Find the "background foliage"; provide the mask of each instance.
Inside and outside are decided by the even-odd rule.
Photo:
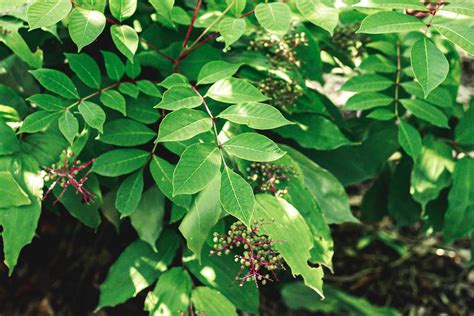
[[[422,222],[424,235],[442,231],[446,244],[471,235],[474,228],[474,112],[473,107],[457,99],[461,75],[460,53],[474,55],[473,2],[459,0],[422,3],[416,0],[392,1],[356,1],[294,0],[278,2],[235,0],[180,1],[88,0],[0,1],[0,97],[0,219],[5,263],[12,273],[23,247],[32,241],[42,212],[68,212],[86,226],[99,230],[102,220],[111,221],[118,231],[125,221],[135,229],[138,237],[114,262],[101,286],[98,308],[116,306],[155,284],[148,292],[144,309],[154,315],[192,311],[229,316],[239,311],[258,313],[259,295],[253,279],[242,287],[231,285],[240,265],[227,256],[209,256],[214,232],[223,233],[236,218],[250,228],[256,219],[271,222],[259,231],[276,241],[273,245],[289,270],[277,273],[284,279],[280,294],[290,308],[314,310],[314,294],[336,301],[333,308],[359,309],[358,313],[397,314],[395,310],[371,306],[323,283],[324,273],[331,273],[334,247],[329,224],[379,221],[388,215],[399,228]],[[340,74],[345,81],[341,88],[351,95],[341,110],[321,89],[330,74]],[[369,180],[375,183],[365,193],[357,217],[352,213],[345,188]]]

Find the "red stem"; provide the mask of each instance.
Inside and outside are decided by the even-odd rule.
[[[185,38],[183,42],[182,49],[183,49],[186,47],[190,37],[192,31],[200,8],[202,3],[202,0],[197,0],[197,1],[193,14],[190,25],[189,25]]]

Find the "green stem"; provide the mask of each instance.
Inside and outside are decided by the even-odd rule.
[[[401,49],[399,41],[397,44],[397,69],[395,87],[395,101],[394,99],[395,105],[395,113],[397,120],[400,120],[398,111],[399,99],[399,93],[401,74]]]

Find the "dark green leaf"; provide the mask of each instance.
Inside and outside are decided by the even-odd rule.
[[[138,169],[144,165],[148,159],[150,155],[148,152],[142,150],[136,149],[117,149],[105,153],[98,157],[93,166],[92,170],[96,173],[101,175],[110,177],[114,177],[130,173]]]
[[[105,51],[101,51],[102,54],[104,58],[106,71],[109,78],[113,80],[118,81],[122,78],[125,72],[125,67],[123,63],[117,55],[111,52]]]
[[[160,125],[157,142],[161,142],[180,141],[189,139],[197,135],[212,129],[212,120],[207,113],[191,109],[183,108],[166,115]]]
[[[180,267],[175,267],[164,273],[159,279],[153,291],[149,292],[145,300],[144,309],[150,313],[150,315],[161,315],[165,314],[170,316],[179,315],[186,312],[189,306],[192,287],[193,283],[187,271]]]
[[[243,178],[228,167],[225,167],[221,177],[220,198],[223,207],[225,211],[240,220],[249,227],[251,226],[251,221],[253,216],[255,204],[255,200],[252,188]]]
[[[242,159],[253,161],[258,161],[265,162],[277,160],[286,154],[286,152],[281,150],[272,140],[260,134],[254,133],[243,133],[232,138],[223,144],[223,148],[230,154]]]
[[[100,288],[100,297],[98,307],[114,306],[124,302],[130,298],[135,296],[144,289],[149,286],[165,271],[175,256],[179,245],[179,239],[177,235],[171,231],[164,231],[157,243],[158,252],[154,252],[152,248],[145,242],[138,240],[129,245],[111,267],[104,282]],[[128,270],[128,274],[123,272]]]
[[[183,219],[179,227],[180,231],[187,241],[187,246],[195,255],[198,260],[201,261],[201,255],[204,244],[211,234],[211,231],[220,218],[222,212],[221,203],[219,197],[220,177],[216,176],[207,183],[208,185],[204,190],[197,195],[190,209]]]
[[[152,140],[156,135],[156,133],[145,125],[136,121],[128,119],[119,119],[117,120],[111,121],[105,124],[104,128],[104,132],[99,139],[103,142],[109,144],[121,146],[134,146],[144,144]]]
[[[92,57],[86,54],[65,54],[68,60],[71,69],[81,80],[84,84],[94,89],[100,89],[101,83],[101,76],[99,67]]]
[[[218,147],[212,145],[199,143],[187,147],[183,153],[177,165],[173,174],[173,196],[180,194],[193,194],[198,192],[205,188],[214,177],[220,172],[221,158]]]
[[[125,117],[126,115],[126,101],[124,97],[118,92],[114,90],[105,90],[107,91],[103,91],[100,95],[100,101],[106,106],[110,108],[118,111],[124,115]]]
[[[286,119],[279,110],[272,106],[263,103],[249,102],[245,102],[234,105],[231,105],[219,114],[218,117],[225,119],[238,124],[243,124],[255,129],[259,129],[264,130],[277,128],[282,126],[294,124]]]
[[[135,211],[139,204],[142,196],[144,184],[143,173],[143,169],[140,169],[127,177],[122,183],[118,189],[116,197],[115,206],[122,216],[123,217],[127,216],[131,214]]]
[[[213,84],[209,89],[206,96],[217,101],[227,103],[256,102],[260,102],[269,99],[261,93],[257,88],[252,85],[247,81],[243,79],[231,78],[220,80]]]
[[[68,99],[72,99],[76,100],[80,98],[77,89],[74,85],[72,81],[63,73],[56,70],[48,69],[39,69],[31,71],[31,74],[39,81],[41,85],[47,89],[60,95]]]

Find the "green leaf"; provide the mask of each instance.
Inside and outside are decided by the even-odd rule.
[[[311,256],[310,262],[314,264],[321,264],[333,270],[332,259],[334,252],[334,244],[331,235],[331,231],[324,217],[321,209],[318,205],[314,196],[305,186],[303,180],[302,173],[299,169],[295,178],[288,182],[287,191],[285,194],[285,199],[297,209],[303,217],[311,231],[314,245],[310,252]],[[293,167],[294,168],[298,168],[297,164],[287,155],[282,160],[287,162],[285,164]]]
[[[365,70],[366,72],[385,73],[392,74],[396,72],[397,71],[397,67],[389,60],[381,55],[376,54],[378,55],[370,55],[363,60],[359,66],[360,70]]]
[[[355,95],[348,99],[344,107],[345,110],[354,110],[354,111],[371,109],[377,107],[385,106],[389,105],[394,101],[393,98],[383,94],[370,92],[362,92]]]
[[[135,12],[137,8],[137,0],[109,0],[109,4],[110,10],[113,16],[121,22],[131,17]]]
[[[127,113],[128,117],[143,123],[148,124],[152,124],[157,122],[161,118],[160,112],[153,108],[157,102],[157,98],[146,96],[140,96],[136,99],[127,99]]]
[[[86,85],[94,89],[100,89],[101,85],[101,75],[99,67],[93,58],[86,54],[65,54],[68,60],[71,69],[79,78]]]
[[[39,48],[34,51],[32,51],[22,35],[19,33],[19,29],[24,26],[22,22],[14,22],[10,20],[0,22],[0,26],[3,30],[3,33],[0,33],[0,43],[3,42],[7,47],[11,49],[14,55],[18,57],[29,65],[34,68],[41,68],[43,63],[43,51]]]
[[[430,104],[426,102],[416,99],[402,99],[400,101],[403,106],[417,117],[430,123],[436,126],[443,128],[449,128],[448,119],[443,112]]]
[[[127,216],[131,214],[135,211],[139,204],[142,196],[144,184],[143,173],[143,169],[140,169],[128,176],[122,183],[119,188],[117,192],[115,206],[122,216],[121,217]]]
[[[174,28],[174,23],[173,23],[171,14],[175,0],[149,0],[150,4],[154,7],[157,12],[158,15],[165,20],[167,24]]]
[[[161,142],[180,141],[189,139],[197,135],[212,129],[212,120],[209,115],[201,111],[183,108],[166,115],[160,125],[158,135],[156,142]]]
[[[194,306],[198,314],[203,314],[207,316],[219,316],[223,315],[230,316],[238,316],[235,306],[223,295],[219,292],[215,290],[203,286],[199,286],[193,290],[191,299]]]
[[[214,177],[220,172],[221,158],[218,146],[199,143],[187,147],[183,153],[173,173],[173,196],[180,194],[193,194],[198,192],[205,188]]]
[[[20,150],[19,142],[16,136],[14,131],[6,124],[0,120],[0,138],[2,141],[0,144],[0,155],[9,155],[14,153]]]
[[[433,26],[439,33],[449,40],[463,49],[471,55],[474,55],[474,34],[470,28],[463,24],[459,25],[454,23],[435,23]]]
[[[66,17],[72,8],[72,3],[68,0],[38,0],[30,6],[27,11],[27,17],[30,29],[31,30],[43,27],[51,26]]]
[[[109,151],[103,154],[97,158],[93,165],[92,171],[100,175],[111,177],[114,177],[130,173],[138,169],[144,165],[148,159],[150,155],[148,152],[142,150],[136,149],[118,149]]]
[[[178,228],[187,241],[187,246],[195,255],[200,262],[201,258],[201,255],[204,244],[209,237],[212,229],[221,217],[222,209],[219,197],[220,178],[218,175],[206,183],[209,185],[202,191],[198,194],[188,212],[183,219]]]
[[[334,149],[342,146],[353,145],[355,144],[345,137],[345,136],[333,122],[321,116],[310,114],[298,114],[291,117],[291,120],[297,124],[278,128],[275,132],[284,137],[289,138],[294,140],[303,147],[324,150]]]
[[[474,145],[474,103],[471,102],[469,109],[464,113],[464,115],[456,127],[455,132],[455,138],[458,143],[462,145]]]
[[[118,120],[111,121],[105,124],[103,133],[100,137],[99,140],[105,143],[113,145],[122,146],[135,146],[144,144],[149,142],[155,137],[156,133],[151,129],[145,125],[136,121],[128,119],[116,119]]]
[[[173,185],[172,180],[173,178],[174,166],[165,160],[154,155],[150,164],[150,172],[155,182],[165,196],[179,206],[187,209],[191,203],[191,195],[181,195],[173,196]]]
[[[327,6],[323,1],[319,0],[297,0],[296,5],[301,14],[308,20],[312,23],[328,31],[332,35],[336,26],[337,26],[339,18],[338,11],[333,7]]]
[[[73,142],[79,131],[79,124],[77,118],[68,110],[63,113],[65,114],[60,116],[59,121],[59,128],[62,133],[66,139],[70,144],[73,144]]]
[[[0,170],[10,172],[14,177],[16,181],[27,195],[31,202],[29,205],[5,208],[0,210],[0,224],[2,231],[4,262],[9,269],[9,273],[12,274],[22,248],[31,242],[34,236],[41,211],[42,190],[44,185],[42,176],[38,174],[39,167],[35,160],[29,156],[22,154],[17,154],[12,162],[10,158],[0,158]]]
[[[294,123],[287,120],[278,109],[270,105],[262,103],[250,102],[246,102],[233,105],[231,105],[219,114],[218,117],[228,120],[234,123],[246,125],[252,128],[264,130],[277,128],[282,126],[294,124]]]
[[[204,84],[208,84],[213,83],[220,80],[230,78],[238,71],[242,64],[236,64],[218,60],[216,61],[212,61],[204,65],[201,69],[198,76],[197,84],[199,85]]]
[[[410,192],[415,200],[421,204],[424,210],[428,202],[437,198],[441,190],[449,185],[451,181],[450,173],[453,168],[453,164],[451,150],[450,146],[440,141],[434,139],[430,136],[424,138],[422,150],[415,162],[411,178],[411,187]]]
[[[367,116],[367,118],[370,118],[375,120],[386,121],[390,121],[394,119],[395,118],[395,114],[392,110],[381,108],[376,108],[376,109],[370,112]]]
[[[220,192],[220,200],[225,211],[243,222],[246,226],[250,227],[255,205],[255,200],[252,188],[243,178],[228,167],[225,167],[222,174]]]
[[[148,80],[140,80],[135,83],[140,91],[141,92],[147,95],[157,97],[162,97],[162,95],[156,84],[155,84]]]
[[[123,63],[119,57],[115,54],[111,52],[105,51],[101,51],[102,54],[104,59],[106,71],[108,77],[113,80],[118,81],[122,78],[125,72],[125,67]]]
[[[343,84],[342,88],[343,90],[357,92],[375,92],[385,90],[394,85],[394,82],[391,80],[379,75],[373,74],[365,74],[361,75],[355,76],[350,79]]]
[[[90,44],[96,40],[103,31],[105,27],[106,23],[106,17],[102,12],[93,10],[86,10],[79,8],[75,8],[69,17],[69,22],[68,27],[70,36],[73,41],[78,47],[78,51],[82,51],[82,48]]]
[[[443,11],[447,11],[456,13],[471,17],[474,17],[474,9],[472,6],[472,2],[469,0],[464,1],[462,0],[457,0],[453,2],[448,3],[450,4],[449,5],[445,5],[441,8]]]
[[[190,84],[188,78],[183,75],[178,73],[174,73],[164,79],[159,85],[165,88],[166,89],[170,89],[175,86],[189,86]]]
[[[138,240],[129,245],[111,267],[104,282],[100,287],[100,296],[98,308],[110,306],[115,306],[133,297],[156,281],[162,272],[167,271],[167,266],[171,263],[179,246],[179,238],[173,231],[164,231],[157,243],[158,252],[154,252],[152,248],[145,242]]]
[[[380,307],[376,305],[372,305],[367,299],[354,296],[347,294],[346,292],[325,284],[324,288],[326,298],[322,303],[318,296],[301,282],[285,283],[281,292],[284,303],[292,310],[304,310],[318,314],[356,315],[368,315],[401,316],[401,313],[394,309],[389,307]]]
[[[54,122],[59,118],[60,114],[57,112],[39,111],[31,114],[27,116],[22,125],[19,132],[22,133],[33,133],[41,131],[46,129]]]
[[[36,78],[43,87],[50,91],[54,92],[63,97],[76,100],[80,98],[77,89],[74,85],[72,81],[63,73],[59,71],[50,69],[38,69],[29,72]]]
[[[426,27],[424,23],[419,19],[413,16],[395,12],[393,11],[383,11],[368,16],[363,20],[359,29],[356,33],[381,34],[386,33],[407,32],[420,30]]]
[[[335,176],[325,169],[321,167],[304,155],[288,146],[282,147],[289,152],[288,153],[294,161],[296,161],[302,172],[303,181],[305,186],[308,190],[316,199],[323,212],[325,218],[328,224],[338,224],[346,222],[360,222],[352,214],[348,197],[343,186]]]
[[[449,71],[449,64],[443,53],[427,38],[423,37],[414,44],[411,51],[411,63],[416,78],[420,84],[424,91],[424,96],[425,98],[445,80]]]
[[[162,231],[165,211],[165,201],[164,196],[156,186],[153,186],[145,192],[144,192],[138,205],[135,210],[130,216],[131,224],[137,232],[141,240],[145,241],[152,247],[155,252],[159,252],[156,248],[156,242]]]
[[[416,222],[420,220],[421,210],[421,205],[415,201],[410,193],[410,187],[411,175],[413,168],[413,164],[410,158],[405,157],[400,160],[390,178],[387,207],[389,215],[394,219],[398,227],[414,224]]]
[[[133,63],[129,60],[127,60],[125,68],[125,71],[128,77],[132,79],[134,79],[138,77],[141,73],[142,69],[141,70],[141,66],[136,56],[135,57]]]
[[[234,263],[234,258],[227,256],[219,257],[204,255],[200,262],[188,252],[183,259],[186,266],[195,277],[201,282],[207,286],[212,288],[220,292],[240,310],[254,314],[258,314],[259,300],[258,290],[255,285],[247,282],[242,286],[235,286],[235,276],[239,273],[240,265]],[[211,249],[205,246],[204,251],[208,253]]]
[[[402,121],[399,122],[398,139],[400,144],[405,151],[410,156],[414,159],[420,154],[422,146],[422,140],[420,135],[417,129],[416,129],[411,125]]]
[[[101,133],[103,133],[103,126],[105,122],[106,118],[106,114],[105,113],[100,106],[96,104],[89,101],[82,101],[78,107],[79,111],[88,125],[93,128],[97,129]]]
[[[259,102],[267,100],[268,98],[260,92],[261,91],[243,79],[231,78],[226,78],[218,81],[211,86],[207,92],[206,96],[220,102],[228,103],[253,102]]]
[[[223,144],[223,148],[230,154],[242,159],[253,161],[266,162],[277,160],[286,154],[286,152],[281,150],[272,140],[267,137],[260,134],[248,132],[250,133],[246,133],[240,134],[232,138]]]
[[[358,7],[360,6],[363,7],[381,8],[398,9],[410,9],[423,11],[427,11],[427,8],[421,3],[417,0],[363,0],[355,5]]]
[[[261,194],[256,196],[256,215],[273,224],[261,226],[261,231],[275,240],[285,240],[280,243],[275,243],[275,247],[290,268],[293,276],[301,275],[304,279],[305,285],[312,289],[324,299],[322,285],[323,271],[322,267],[314,268],[308,265],[308,260],[311,258],[310,251],[313,247],[313,240],[311,232],[304,219],[294,207],[283,199],[269,195]]]
[[[112,109],[119,111],[122,115],[126,116],[126,101],[124,97],[118,92],[114,90],[105,90],[107,91],[103,91],[100,95],[100,101],[106,106]]]
[[[227,48],[240,39],[244,33],[246,28],[246,22],[244,19],[229,17],[224,17],[219,24],[219,31],[224,39],[226,49]]]
[[[453,175],[453,185],[448,196],[448,208],[445,214],[443,230],[447,242],[464,237],[465,236],[474,229],[474,158],[466,157],[456,162]]]
[[[175,267],[164,273],[159,279],[153,291],[150,291],[147,296],[144,305],[144,309],[150,313],[150,315],[160,315],[179,316],[188,311],[192,287],[193,283],[187,271],[180,267]]]
[[[111,33],[112,39],[115,45],[119,51],[131,61],[133,61],[133,58],[138,48],[138,43],[139,39],[137,34],[134,29],[127,25],[120,25],[122,26],[115,25],[111,25]]]
[[[401,85],[406,92],[415,96],[420,99],[424,99],[424,100],[439,107],[451,109],[453,105],[453,99],[448,89],[441,87],[439,87],[432,91],[429,96],[425,99],[424,96],[424,92],[420,85],[416,82],[413,81],[409,82],[405,82],[401,84]]]
[[[4,171],[0,171],[0,208],[4,208],[17,207],[25,205],[31,205],[32,203],[28,196],[15,179],[10,172]]]
[[[202,100],[198,94],[189,86],[173,86],[163,94],[161,102],[155,107],[168,110],[176,110],[184,108],[194,108],[202,104]]]
[[[27,99],[29,101],[36,106],[46,111],[54,111],[52,112],[64,110],[71,103],[63,99],[52,95],[46,94],[37,94],[32,96]]]
[[[286,34],[290,26],[291,20],[291,11],[289,7],[286,3],[275,2],[271,3],[262,3],[258,4],[255,8],[255,15],[258,21],[263,28],[269,32],[277,35],[281,36]]]
[[[134,84],[130,82],[124,82],[119,85],[119,91],[124,94],[130,96],[135,99],[137,99],[139,95],[139,91],[138,87]]]
[[[97,10],[103,12],[104,12],[107,2],[107,0],[78,0],[75,2],[83,7],[83,8],[88,9]]]

